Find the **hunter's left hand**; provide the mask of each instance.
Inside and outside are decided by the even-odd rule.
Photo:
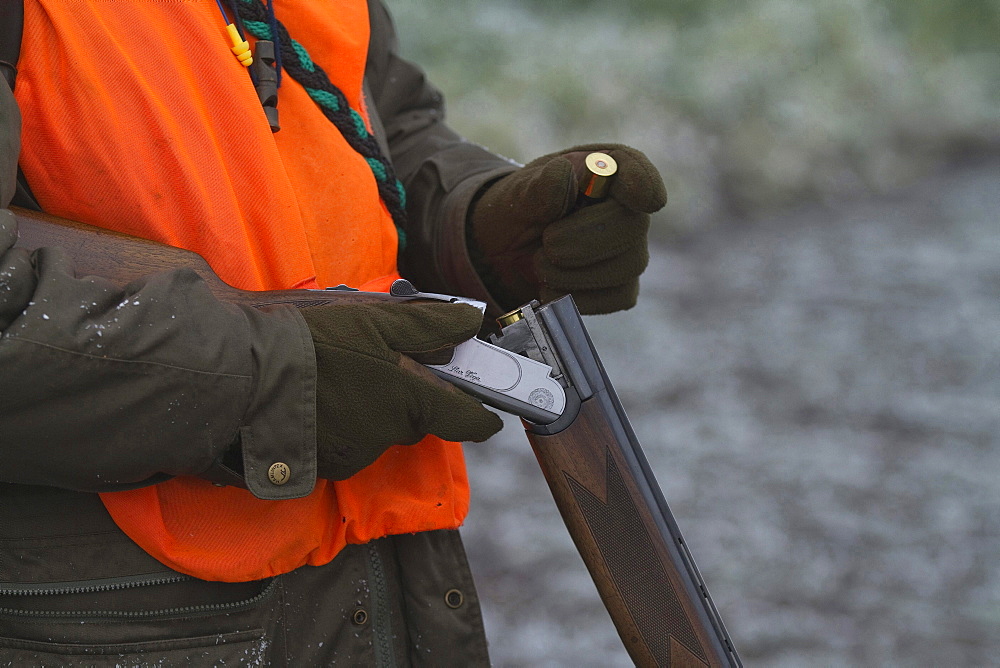
[[[513,308],[535,299],[546,302],[571,292],[582,314],[607,313],[632,307],[637,301],[639,277],[648,263],[647,236],[651,214],[666,205],[667,191],[657,170],[641,151],[619,144],[596,144],[573,147],[567,151],[542,156],[490,186],[476,203],[470,218],[469,242],[471,254],[486,285],[503,306]],[[594,150],[609,154],[619,164],[606,200],[576,209],[580,180],[585,174],[584,158]]]

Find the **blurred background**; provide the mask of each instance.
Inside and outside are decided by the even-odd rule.
[[[588,320],[588,325],[668,501],[746,665],[995,665],[1000,655],[1000,61],[1000,3],[996,0],[842,0],[834,2],[683,0],[388,0],[400,30],[403,55],[421,64],[447,95],[450,123],[462,134],[520,162],[579,143],[618,141],[644,149],[665,177],[671,200],[654,219],[651,260],[636,309]],[[628,658],[566,533],[519,425],[510,419],[504,431],[485,445],[467,447],[474,503],[464,533],[483,605],[496,666],[627,666]]]

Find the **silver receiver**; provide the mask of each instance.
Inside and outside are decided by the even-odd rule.
[[[455,347],[451,360],[445,364],[427,365],[435,374],[452,383],[491,406],[527,419],[538,424],[548,424],[557,420],[566,407],[566,394],[564,389],[552,376],[551,367],[477,339],[472,339]]]
[[[548,425],[558,420],[565,410],[567,403],[566,391],[560,382],[561,373],[552,369],[559,366],[547,345],[536,345],[535,339],[544,336],[536,331],[528,335],[530,342],[523,346],[519,342],[525,335],[519,331],[530,321],[534,325],[533,310],[537,302],[524,307],[526,320],[513,327],[504,327],[513,334],[508,339],[493,337],[494,344],[473,338],[453,348],[451,359],[445,364],[425,364],[434,374],[493,407],[518,416],[539,425]],[[406,279],[399,279],[392,284],[389,294],[402,299],[427,299],[472,305],[484,312],[487,304],[479,301],[449,295],[420,292]]]

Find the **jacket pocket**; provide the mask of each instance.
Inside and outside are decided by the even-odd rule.
[[[276,579],[242,583],[205,582],[176,572],[146,575],[44,584],[0,583],[0,663],[8,661],[16,665],[89,665],[154,663],[158,665],[211,664],[219,665],[224,661],[258,660],[266,664],[269,645],[265,631],[273,625],[275,591],[279,585]]]
[[[71,644],[0,639],[0,660],[19,666],[143,666],[147,665],[166,666],[215,665],[268,665],[267,644],[263,637],[263,632],[258,630],[238,633],[221,634],[197,638],[117,644]]]

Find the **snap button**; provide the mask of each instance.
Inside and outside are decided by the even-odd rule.
[[[452,589],[445,593],[444,601],[449,608],[456,609],[462,606],[464,602],[464,595],[459,589]]]
[[[276,462],[269,467],[268,474],[269,480],[274,484],[279,486],[285,484],[290,479],[290,470],[287,464],[280,462]]]
[[[358,608],[353,614],[352,619],[355,624],[360,626],[366,624],[368,617],[368,613],[363,609]]]

